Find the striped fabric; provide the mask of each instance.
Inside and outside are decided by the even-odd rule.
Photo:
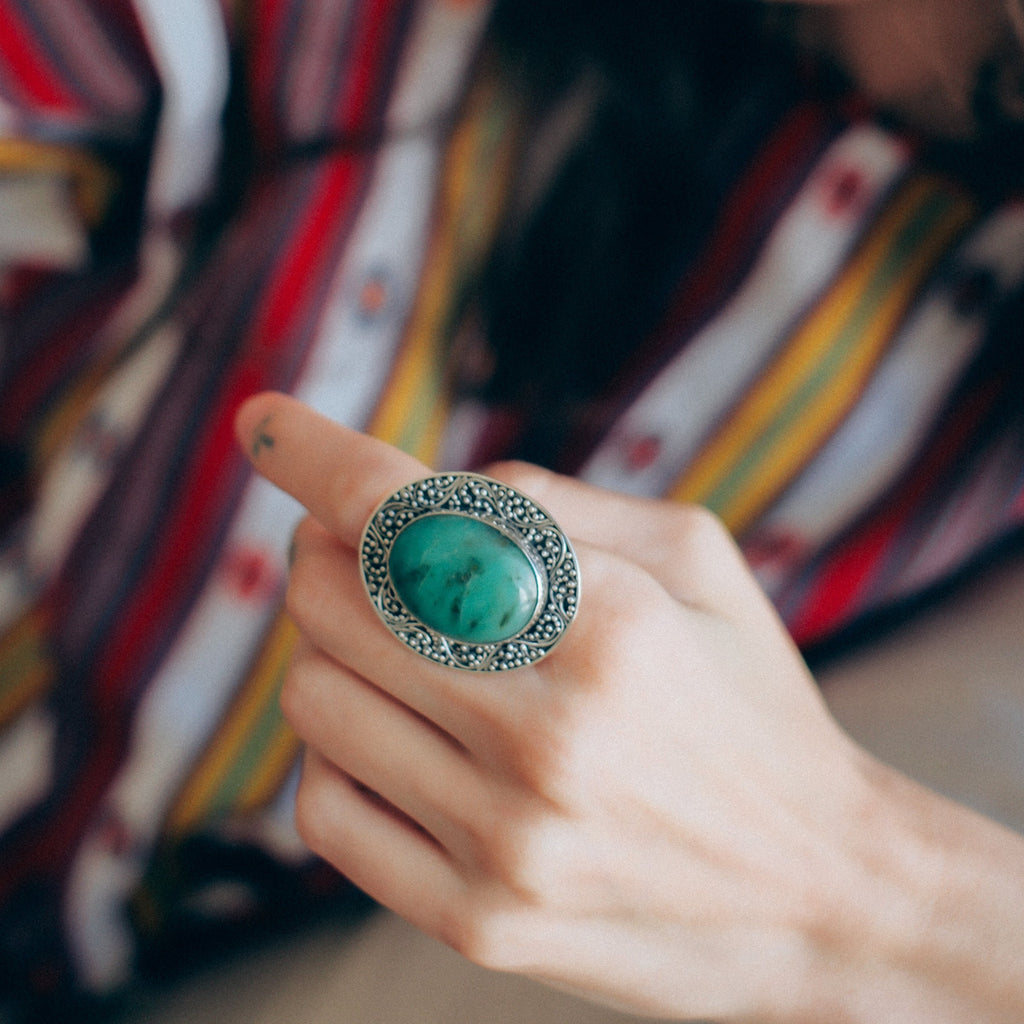
[[[156,0],[0,0],[0,200],[5,179],[35,180],[36,231],[0,240],[0,473],[0,990],[39,1000],[118,990],[138,967],[213,924],[273,922],[350,891],[305,852],[290,822],[299,748],[276,703],[296,631],[281,609],[288,538],[302,510],[249,472],[231,437],[232,414],[244,397],[262,388],[288,389],[335,419],[368,430],[440,467],[466,465],[503,432],[503,415],[458,392],[462,354],[479,345],[471,302],[475,274],[496,231],[520,149],[522,115],[491,61],[474,62],[487,7],[472,0],[189,0],[190,19],[174,20]],[[1024,429],[1021,412],[1024,202],[983,205],[966,187],[924,167],[912,144],[856,115],[808,102],[764,111],[760,145],[723,186],[728,196],[700,263],[682,276],[659,325],[594,411],[587,435],[565,441],[564,461],[587,479],[622,491],[709,504],[729,523],[799,642],[811,647],[953,575],[1024,520]],[[211,242],[199,229],[198,206],[211,194],[229,60],[244,86],[256,170],[251,180],[224,183],[237,199],[231,219]],[[201,72],[183,88],[179,73],[186,53],[202,54]]]
[[[824,120],[799,108],[784,118],[741,188],[756,180],[765,198],[789,194],[797,160],[802,169],[800,185],[762,236],[756,218],[740,220],[728,207],[708,249],[711,258],[681,283],[664,324],[637,360],[638,374],[623,382],[614,417],[582,459],[581,475],[609,488],[706,504],[729,524],[797,640],[807,648],[823,645],[870,616],[903,603],[956,573],[1019,526],[1024,442],[1020,292],[1024,279],[1024,205],[1015,198],[994,209],[984,207],[957,183],[918,166],[907,142],[862,121]],[[749,261],[737,263],[736,242]]]
[[[123,137],[135,130],[156,85],[143,34],[130,0],[111,0],[98,9],[93,5],[46,0],[30,4],[4,4],[0,17],[0,90],[8,107],[32,127],[46,128],[46,135],[81,139],[96,136]]]

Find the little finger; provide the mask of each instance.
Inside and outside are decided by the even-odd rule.
[[[307,748],[296,803],[296,823],[301,836],[312,851],[325,859],[373,899],[390,908],[430,935],[442,937],[449,932],[452,909],[461,906],[466,889],[457,866],[436,841],[313,749]]]

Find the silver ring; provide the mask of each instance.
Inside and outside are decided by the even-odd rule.
[[[456,473],[432,476],[406,485],[386,498],[372,514],[363,532],[359,550],[362,575],[371,603],[389,630],[412,650],[438,664],[471,671],[500,671],[529,665],[546,656],[564,636],[577,611],[580,593],[579,563],[567,537],[543,508],[510,486],[477,474]]]

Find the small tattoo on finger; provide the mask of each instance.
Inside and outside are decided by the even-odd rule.
[[[252,452],[253,457],[259,457],[265,449],[273,448],[275,444],[275,438],[269,433],[268,428],[272,416],[268,415],[258,424],[253,433]]]

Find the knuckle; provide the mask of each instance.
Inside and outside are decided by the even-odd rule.
[[[329,562],[334,543],[333,539],[317,521],[307,516],[299,524],[294,531],[289,555],[290,569],[287,587],[285,593],[285,608],[300,626],[323,602],[325,595],[325,580],[331,576],[325,569]]]
[[[299,521],[293,532],[292,540],[296,553],[309,547],[322,535],[323,529],[312,516],[306,515]]]
[[[315,668],[311,655],[298,653],[293,657],[284,674],[279,697],[279,702],[285,717],[297,731],[302,731],[302,723],[306,718],[309,696],[313,689]]]
[[[285,608],[290,616],[300,627],[310,622],[313,611],[319,606],[320,576],[314,570],[310,558],[300,556],[295,559],[289,577],[284,599]]]
[[[694,504],[686,504],[673,509],[667,529],[669,535],[667,539],[673,550],[684,553],[698,553],[718,549],[724,544],[732,545],[731,536],[721,519],[707,507]]]
[[[543,504],[546,495],[550,490],[554,475],[548,470],[530,463],[514,460],[509,460],[490,465],[483,471],[488,475],[518,490]]]
[[[478,886],[470,889],[461,903],[442,908],[437,926],[437,938],[471,962],[487,969],[502,972],[521,971],[527,964],[525,953],[530,947],[528,930],[529,914],[504,895],[487,886]]]
[[[586,562],[581,567],[581,576],[586,589],[580,599],[600,603],[604,612],[611,608],[617,613],[625,611],[637,602],[646,599],[648,591],[655,585],[654,579],[646,569],[632,560],[600,552],[588,553],[584,552],[580,559]]]
[[[577,797],[581,782],[581,744],[571,715],[565,710],[551,707],[544,721],[535,720],[527,726],[527,732],[521,741],[518,762],[518,772],[527,789],[555,807],[571,804]]]
[[[470,909],[459,912],[448,911],[442,915],[438,930],[440,940],[472,963],[499,971],[509,957],[499,937],[494,916],[479,909]]]
[[[638,599],[632,600],[615,600],[607,610],[603,618],[604,649],[601,657],[608,657],[608,649],[627,655],[635,650],[638,638],[643,636],[649,631],[650,605],[647,595],[634,591]],[[655,591],[654,596],[661,598]]]
[[[493,890],[502,894],[511,905],[534,908],[549,905],[556,900],[564,868],[560,836],[562,830],[555,814],[542,805],[535,804],[527,814],[521,810],[505,811],[498,822],[484,835],[477,835],[477,869]]]

